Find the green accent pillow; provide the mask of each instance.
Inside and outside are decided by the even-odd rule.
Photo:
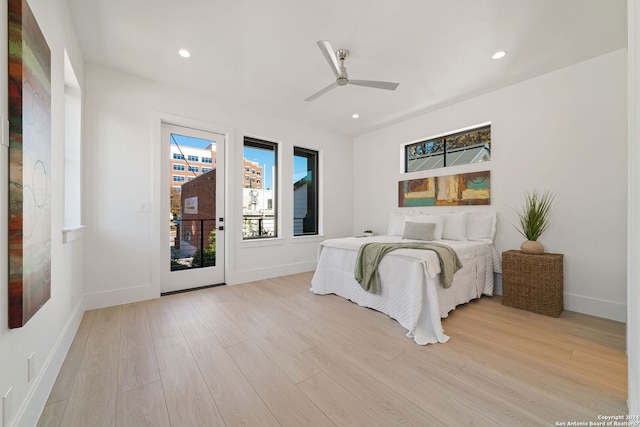
[[[432,241],[434,238],[434,233],[437,224],[433,223],[406,222],[405,221],[405,225],[402,237],[405,239]]]

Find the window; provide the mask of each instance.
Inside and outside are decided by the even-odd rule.
[[[202,173],[206,173],[211,171],[214,169],[207,167],[203,167],[202,169]]]
[[[185,166],[180,164],[174,164],[173,166],[173,170],[176,171],[183,171],[185,170]]]
[[[64,98],[65,117],[64,136],[64,199],[63,220],[64,230],[78,230],[82,225],[82,162],[82,103],[81,90],[72,65],[66,51],[64,51],[64,75],[65,79]],[[65,243],[76,238],[65,232],[64,237]]]
[[[309,235],[318,235],[318,152],[304,148],[294,147],[294,175],[293,182],[294,216],[294,236]]]
[[[189,182],[194,180],[196,178],[192,176],[189,176],[187,180],[189,181]]]
[[[183,176],[173,175],[173,182],[183,182],[185,181],[185,177]]]
[[[199,167],[195,166],[195,167],[193,166],[189,166],[188,171],[191,172],[195,172],[195,173],[199,172]]]
[[[487,161],[491,160],[491,126],[487,125],[425,140],[405,145],[405,172],[411,172]]]
[[[255,179],[245,173],[245,177],[243,193],[243,238],[247,240],[274,237],[278,237],[277,222],[277,194],[276,190],[277,164],[277,154],[278,144],[249,137],[245,137],[243,155],[245,163],[258,164],[265,172],[260,186],[254,184]],[[251,168],[245,165],[245,172],[249,172]]]
[[[202,157],[201,159],[202,163],[207,163],[211,164],[212,162],[212,158],[206,157]]]
[[[188,157],[187,155],[188,161],[192,161],[197,162],[199,161],[199,156],[192,155],[188,155]]]
[[[173,153],[173,159],[178,160],[184,160],[184,155],[179,153]]]

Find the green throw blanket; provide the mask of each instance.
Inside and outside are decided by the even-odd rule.
[[[438,256],[441,269],[441,281],[444,288],[449,288],[452,283],[454,274],[463,267],[461,262],[455,251],[450,247],[442,244],[410,242],[404,243],[376,243],[367,243],[361,246],[358,253],[355,268],[355,279],[362,287],[366,291],[375,294],[380,294],[381,290],[381,285],[378,270],[378,266],[383,257],[388,253],[394,250],[401,249],[412,249],[433,250]]]

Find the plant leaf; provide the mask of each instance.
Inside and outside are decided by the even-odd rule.
[[[525,203],[523,207],[516,211],[519,221],[520,228],[516,226],[517,231],[521,234],[528,240],[536,241],[543,232],[549,227],[549,219],[552,203],[555,197],[551,192],[545,191],[541,194],[534,190],[525,194]]]

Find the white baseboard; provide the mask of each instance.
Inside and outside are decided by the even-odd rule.
[[[627,323],[627,305],[623,303],[588,297],[580,295],[564,293],[563,297],[564,301],[564,309],[567,310]],[[502,295],[502,274],[496,274],[494,290],[495,294]]]
[[[283,276],[316,270],[317,262],[311,261],[298,263],[276,266],[267,268],[239,271],[235,272],[234,278],[232,283],[226,283],[232,285]]]
[[[80,299],[58,339],[52,351],[44,362],[39,374],[35,379],[35,383],[28,393],[21,406],[16,413],[14,426],[19,427],[32,427],[36,425],[43,410],[56,379],[80,324],[84,313],[84,304],[83,299]]]
[[[502,289],[502,274],[500,273],[494,273],[494,294],[501,295],[503,294]]]
[[[160,297],[160,289],[152,284],[148,284],[130,288],[124,288],[85,294],[84,297],[84,306],[86,310],[97,309],[116,305],[125,304],[152,299]],[[247,270],[236,272],[231,279],[227,280],[227,284],[231,285],[266,279],[309,271],[313,271],[318,264],[314,261],[310,262],[303,262],[260,269]]]
[[[86,294],[84,295],[85,309],[88,310],[101,308],[158,298],[160,297],[160,290],[152,284],[148,284],[130,288],[123,288]]]
[[[564,293],[564,308],[568,310],[613,320],[626,323],[627,319],[627,304],[579,295]]]

